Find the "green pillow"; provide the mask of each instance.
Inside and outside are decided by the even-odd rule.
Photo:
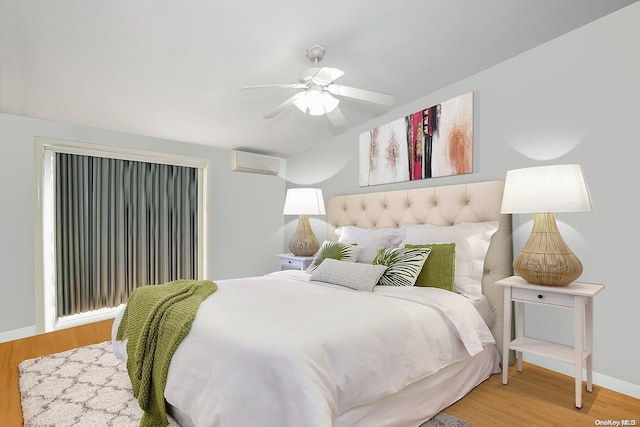
[[[315,254],[314,259],[306,271],[310,273],[316,269],[324,260],[328,258],[342,261],[355,262],[360,249],[356,245],[352,245],[329,241],[324,241],[317,253]]]
[[[371,262],[375,265],[381,265],[388,266],[380,278],[378,284],[385,286],[414,286],[415,283],[422,269],[426,259],[428,259],[431,249],[425,248],[382,248]]]
[[[414,286],[433,287],[454,291],[455,267],[456,243],[439,243],[437,244],[405,244],[404,248],[430,248],[431,252],[424,265]]]

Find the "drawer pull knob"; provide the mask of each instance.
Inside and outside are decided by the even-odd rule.
[[[540,293],[538,296],[539,299],[542,299],[543,297],[542,293],[541,295]]]

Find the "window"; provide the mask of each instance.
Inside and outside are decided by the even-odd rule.
[[[175,279],[204,277],[204,195],[206,160],[111,149],[83,144],[37,138],[37,151],[42,157],[40,164],[42,190],[39,199],[42,215],[40,220],[42,264],[36,332],[48,331],[113,316],[118,306],[125,303],[131,291],[143,285],[164,283]]]

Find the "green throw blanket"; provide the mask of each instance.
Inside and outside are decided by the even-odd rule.
[[[134,395],[138,400],[141,408],[145,411],[140,422],[140,427],[162,427],[168,425],[164,396],[164,392],[170,361],[179,344],[189,331],[201,302],[217,290],[217,285],[210,281],[180,280],[160,285],[146,286],[138,288],[131,293],[116,334],[117,341],[127,339],[127,369],[132,384]]]

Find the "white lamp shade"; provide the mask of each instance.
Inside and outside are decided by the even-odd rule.
[[[283,214],[286,215],[325,215],[325,208],[322,191],[321,189],[313,188],[293,188],[287,190]]]
[[[501,213],[546,213],[592,211],[592,205],[591,198],[581,165],[575,164],[533,167],[507,171],[502,203]]]

